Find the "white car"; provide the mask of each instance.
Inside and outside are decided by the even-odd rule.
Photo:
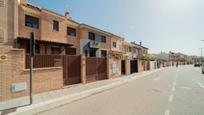
[[[202,72],[204,75],[204,65],[202,65]]]

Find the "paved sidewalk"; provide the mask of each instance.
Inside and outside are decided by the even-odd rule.
[[[34,114],[51,109],[77,100],[81,99],[94,94],[99,93],[106,90],[122,85],[131,81],[151,74],[160,71],[164,69],[158,69],[156,70],[147,71],[143,72],[129,75],[122,76],[114,79],[104,80],[86,84],[79,84],[62,89],[54,91],[38,94],[33,96],[33,98],[34,104],[32,105],[18,108],[16,112],[10,114],[16,115],[29,114]],[[14,102],[17,100],[12,100],[11,103]],[[27,98],[29,97],[25,97],[23,98]],[[1,103],[0,106],[2,106]]]

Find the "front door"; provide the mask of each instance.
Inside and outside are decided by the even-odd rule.
[[[126,71],[125,68],[126,68],[125,64],[125,60],[122,60],[121,63],[121,74],[124,75],[125,75]]]

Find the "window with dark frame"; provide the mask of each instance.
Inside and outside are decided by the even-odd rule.
[[[89,32],[89,40],[91,40],[95,41],[95,34],[91,32]]]
[[[101,36],[101,42],[106,43],[106,37],[105,36]]]
[[[67,35],[76,37],[76,29],[75,28],[67,27]]]
[[[66,51],[66,55],[76,55],[76,48],[67,48]]]
[[[60,54],[61,53],[61,49],[56,47],[52,47],[51,49],[51,53],[54,54]]]
[[[39,27],[39,18],[33,17],[34,16],[25,15],[25,26],[38,29]]]
[[[115,49],[117,47],[117,43],[116,42],[112,42],[112,45]]]
[[[91,32],[89,32],[89,40],[91,40],[101,42],[106,43],[106,36],[99,35]]]
[[[53,20],[53,30],[58,31],[59,31],[59,22],[55,20]]]
[[[103,50],[101,50],[101,57],[106,57],[107,55],[107,51]]]

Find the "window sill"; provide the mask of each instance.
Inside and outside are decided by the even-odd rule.
[[[52,32],[58,33],[59,31],[60,30],[56,31],[58,30],[52,30]]]
[[[76,36],[67,35],[67,38],[76,38]]]

